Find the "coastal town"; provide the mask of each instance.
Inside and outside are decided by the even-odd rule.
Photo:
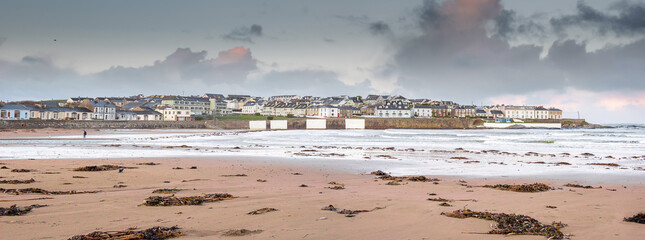
[[[505,122],[514,119],[530,120],[535,119],[562,119],[562,110],[553,107],[535,106],[498,105],[485,106],[463,105],[451,101],[424,99],[411,99],[398,95],[385,95],[349,96],[320,97],[292,95],[280,95],[267,98],[244,95],[228,95],[207,93],[200,96],[178,96],[156,95],[147,96],[141,95],[126,97],[72,97],[62,100],[0,102],[0,120],[27,120],[31,119],[50,120],[108,120],[131,121],[189,121],[249,115],[256,116],[298,118],[473,118],[480,118],[498,122]]]

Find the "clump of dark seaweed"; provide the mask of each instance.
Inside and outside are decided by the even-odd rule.
[[[596,187],[591,186],[587,185],[586,186],[584,185],[568,183],[567,184],[563,185],[567,187],[580,188],[589,189],[602,188],[602,186]]]
[[[371,173],[372,174],[378,176],[379,179],[391,181],[404,181],[427,182],[434,182],[441,181],[440,179],[436,178],[430,178],[423,176],[415,176],[395,177],[380,170],[378,170]]]
[[[239,229],[232,229],[227,231],[222,234],[224,236],[243,236],[253,234],[258,234],[262,232],[263,232],[263,230],[257,229],[257,230]]]
[[[142,205],[149,206],[171,206],[194,205],[200,205],[203,203],[212,202],[216,202],[236,198],[238,198],[227,193],[217,193],[213,194],[204,194],[204,196],[177,197],[173,196],[154,196],[148,197]]]
[[[33,209],[48,206],[46,205],[34,204],[34,205],[23,207],[18,207],[15,205],[13,205],[7,208],[0,207],[0,216],[19,216],[24,215],[31,211]]]
[[[251,215],[257,215],[266,213],[276,211],[278,211],[278,209],[274,208],[260,208],[262,209],[255,210],[248,213],[246,214]]]
[[[397,180],[393,181],[390,181],[385,184],[387,185],[401,185],[401,182],[403,181]]]
[[[436,198],[428,198],[427,200],[431,201],[442,202],[451,202],[452,200],[442,198],[438,197]]]
[[[589,163],[586,165],[590,165],[605,166],[618,167],[621,165],[614,163]]]
[[[142,163],[137,163],[137,165],[150,165],[148,166],[160,165],[160,163],[150,162],[146,162]]]
[[[50,191],[39,188],[34,188],[12,189],[8,189],[0,188],[0,193],[13,194],[13,195],[28,194],[32,194],[53,195],[69,195],[76,194],[97,193],[101,191],[77,191],[73,190],[67,191]]]
[[[114,239],[133,240],[160,240],[182,236],[182,234],[179,230],[180,228],[176,226],[172,227],[161,227],[157,226],[144,230],[136,231],[135,232],[136,228],[131,228],[126,230],[120,231],[112,231],[108,232],[98,231],[93,232],[86,235],[81,235],[73,236],[67,240],[110,240]]]
[[[28,172],[32,172],[35,170],[27,169],[12,169],[11,172],[21,172],[19,173]]]
[[[553,188],[546,184],[540,183],[534,183],[532,184],[525,184],[517,185],[507,184],[485,185],[483,187],[509,191],[520,192],[542,192],[552,190]]]
[[[174,188],[170,189],[166,188],[161,188],[163,189],[157,189],[152,192],[152,193],[163,194],[173,194],[178,192],[182,190],[180,189]]]
[[[335,186],[327,187],[328,189],[337,190],[342,190],[346,188],[343,186],[337,185],[333,185]]]
[[[641,224],[645,224],[645,212],[641,212],[643,213],[639,213],[631,217],[625,218],[624,217],[624,221],[628,222],[632,222]]]
[[[547,237],[550,239],[564,239],[569,237],[558,230],[566,226],[566,225],[560,222],[554,222],[550,225],[544,224],[533,218],[523,215],[500,213],[478,212],[467,209],[455,210],[454,212],[442,213],[442,215],[455,218],[468,218],[470,217],[495,221],[497,224],[494,229],[491,230],[487,233],[492,234],[523,235],[539,235]]]
[[[355,215],[356,214],[365,212],[369,212],[380,209],[382,209],[385,207],[376,207],[370,210],[358,210],[340,209],[336,208],[332,205],[330,205],[325,207],[324,207],[320,210],[323,210],[335,212],[339,214],[345,214],[347,218],[348,217],[354,217]]]
[[[440,204],[438,205],[440,206],[449,207],[453,206],[447,203],[448,202],[444,202]]]
[[[223,177],[245,177],[248,175],[244,174],[230,174],[226,175],[220,175]]]
[[[75,168],[74,171],[103,171],[116,170],[120,168],[126,168],[126,167],[115,165],[104,165],[96,166],[98,165],[94,165],[92,166],[88,166]]]
[[[0,180],[0,184],[27,184],[35,182],[35,181],[32,177],[31,179],[25,180]]]

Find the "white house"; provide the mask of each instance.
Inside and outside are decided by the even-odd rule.
[[[335,117],[339,117],[340,111],[338,107],[336,107],[328,105],[325,105],[321,106],[316,106],[317,110],[316,115],[318,117],[326,118]]]
[[[535,108],[535,118],[538,119],[549,119],[549,110],[545,108],[540,106],[540,107]]]
[[[137,120],[137,114],[131,111],[127,110],[118,110],[116,111],[115,120],[128,121]]]
[[[375,115],[376,117],[387,118],[411,118],[414,114],[411,108],[399,101],[392,102],[387,102],[383,105],[376,106]]]
[[[100,102],[92,102],[91,104],[93,107],[92,112],[93,110],[94,115],[94,119],[107,120],[115,120],[116,118],[116,106],[108,102],[102,101],[98,101]]]
[[[148,108],[136,108],[131,110],[132,112],[136,114],[136,120],[143,121],[154,121],[163,120],[163,115],[160,113]]]
[[[535,119],[535,115],[536,111],[534,106],[504,106],[503,111],[506,118],[530,119]]]
[[[171,96],[162,98],[161,104],[177,110],[189,110],[191,115],[205,115],[212,114],[211,109],[211,103],[210,99],[205,98],[191,97]]]
[[[30,118],[30,109],[29,109],[22,105],[14,104],[8,104],[0,108],[0,119],[5,120],[29,120]]]
[[[166,121],[189,121],[192,119],[191,116],[191,112],[190,110],[182,109],[177,109],[170,107],[164,106],[159,107],[155,110],[163,114],[163,120]]]
[[[433,116],[433,112],[431,106],[414,106],[413,109],[414,115],[415,117],[424,118],[430,118]]]
[[[263,108],[264,104],[263,102],[247,102],[242,108],[242,114],[249,114],[262,113]]]
[[[300,96],[296,95],[280,95],[276,96],[271,96],[269,99],[269,101],[273,101],[288,102],[292,100],[300,99]]]

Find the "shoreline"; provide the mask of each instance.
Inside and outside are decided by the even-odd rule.
[[[190,158],[216,158],[268,160],[279,163],[318,167],[331,166],[338,170],[363,173],[379,170],[391,172],[395,175],[440,175],[474,179],[491,177],[518,178],[543,178],[571,180],[588,179],[593,182],[632,183],[644,183],[645,176],[642,151],[633,150],[635,145],[614,145],[623,149],[586,147],[565,149],[570,132],[535,130],[527,135],[518,130],[507,136],[543,136],[526,138],[515,145],[498,146],[500,138],[508,135],[504,131],[490,130],[477,133],[458,130],[430,130],[426,131],[402,130],[358,130],[349,132],[340,130],[334,132],[302,130],[298,132],[281,131],[257,132],[226,130],[183,130],[101,130],[91,132],[86,140],[74,130],[59,130],[27,131],[22,138],[11,138],[19,140],[0,140],[0,160],[17,159],[52,159],[133,158],[144,157],[167,158],[179,157]],[[443,144],[441,139],[454,139],[459,142]],[[582,131],[577,135],[594,135],[598,132]],[[430,140],[410,141],[400,139],[417,138]],[[459,143],[463,137],[471,138],[470,142]],[[0,139],[4,137],[0,132]]]
[[[252,120],[213,120],[191,121],[105,121],[79,120],[0,120],[0,132],[21,129],[138,129],[205,129],[250,130],[249,122]],[[359,118],[365,120],[364,129],[483,129],[491,129],[489,128],[484,128],[484,119],[476,118]],[[594,128],[605,128],[606,126],[588,123],[583,119],[530,119],[526,123],[559,123],[563,129],[571,129],[591,127]],[[292,130],[307,129],[306,125],[306,121],[312,118],[291,118],[283,121],[287,121],[285,129]],[[345,129],[345,118],[325,118],[326,125],[325,129]],[[258,120],[266,122],[267,130],[269,130],[270,120]]]
[[[0,206],[42,204],[50,206],[35,209],[26,215],[14,217],[0,216],[0,231],[12,231],[12,239],[62,239],[99,230],[104,231],[123,230],[133,226],[144,228],[155,226],[179,226],[184,234],[180,239],[229,239],[222,232],[232,229],[264,230],[257,234],[238,237],[242,239],[292,239],[296,238],[329,239],[383,238],[388,239],[505,239],[505,235],[483,234],[467,234],[471,232],[486,233],[490,228],[491,221],[476,219],[458,219],[442,216],[440,213],[465,208],[480,211],[526,214],[546,224],[556,220],[568,224],[561,232],[573,235],[573,239],[639,239],[645,232],[640,224],[622,222],[622,218],[644,210],[645,185],[604,184],[602,189],[585,189],[564,187],[565,182],[540,181],[555,187],[552,191],[533,193],[521,193],[478,187],[485,184],[512,184],[533,183],[533,180],[502,179],[471,179],[443,178],[437,183],[404,181],[398,186],[389,186],[385,180],[376,179],[374,175],[353,174],[336,169],[332,166],[321,167],[286,164],[268,160],[263,162],[256,159],[220,158],[140,158],[132,159],[0,160],[8,169],[0,170],[3,179],[23,179],[34,178],[37,182],[29,184],[0,184],[0,188],[16,188],[37,187],[49,190],[103,191],[99,193],[71,195],[47,195],[53,199],[17,201],[12,200],[40,197],[42,195],[10,195],[0,193],[0,202]],[[157,188],[183,188],[176,196],[192,196],[204,193],[229,193],[240,198],[194,206],[148,207],[139,205]],[[101,164],[114,164],[137,168],[123,171],[77,172],[73,168]],[[361,213],[352,218],[320,209],[330,204],[346,209],[379,209],[372,212]],[[461,200],[449,202],[452,207],[441,207],[438,202],[428,201],[428,192],[441,198]],[[265,207],[274,207],[279,211],[254,216],[245,213]],[[331,180],[345,185],[343,190],[329,189]],[[17,173],[9,171],[16,168],[33,169],[37,172]],[[547,239],[541,236],[514,236],[518,239]],[[154,166],[136,164],[146,162],[160,163]],[[242,177],[228,176],[235,174],[246,174]],[[81,180],[72,176],[85,176]],[[113,185],[126,185],[116,189]],[[552,204],[556,209],[545,208]],[[304,188],[300,184],[309,185]]]

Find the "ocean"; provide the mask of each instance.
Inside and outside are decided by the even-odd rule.
[[[92,158],[184,157],[245,157],[267,161],[286,161],[331,166],[354,172],[366,172],[370,170],[383,169],[398,175],[449,175],[487,177],[512,176],[557,176],[581,174],[590,176],[600,175],[644,178],[645,174],[645,125],[622,125],[607,128],[585,129],[496,129],[440,130],[399,129],[377,130],[305,130],[257,131],[175,130],[104,130],[104,134],[90,136],[87,140],[80,136],[53,136],[49,138],[27,138],[0,140],[0,159],[67,159]]]

